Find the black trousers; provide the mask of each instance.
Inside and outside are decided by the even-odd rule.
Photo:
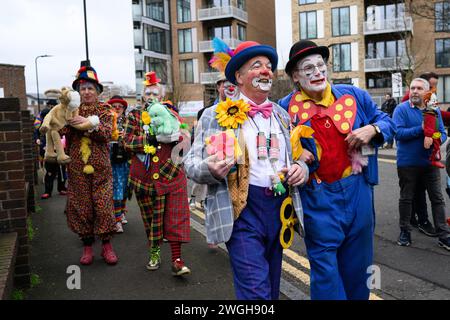
[[[419,182],[421,183],[417,183],[413,202],[412,207],[413,205],[411,221],[415,220],[417,214],[417,221],[419,225],[422,224],[426,223],[428,220],[428,215],[426,197],[426,190],[425,186],[423,182]]]
[[[58,192],[66,191],[66,169],[64,165],[60,165],[56,163],[45,162],[44,167],[45,165],[46,173],[44,178],[45,188],[45,193],[51,195],[53,190],[54,180],[57,177],[57,188]]]
[[[417,185],[422,184],[425,188],[428,194],[431,204],[433,220],[435,228],[438,233],[440,238],[447,238],[450,234],[450,229],[446,223],[445,208],[445,203],[441,190],[440,169],[432,166],[426,167],[403,167],[397,168],[399,179],[400,190],[399,209],[400,219],[399,223],[401,229],[410,231],[411,229],[410,221],[412,213],[414,196],[415,196]]]

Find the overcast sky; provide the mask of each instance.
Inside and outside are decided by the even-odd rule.
[[[55,57],[38,59],[39,90],[43,92],[50,88],[59,88],[65,85],[71,85],[81,61],[85,59],[86,54],[84,32],[83,0],[0,0],[0,63],[20,65],[25,65],[26,88],[28,93],[36,92],[35,58],[40,55],[49,54]],[[89,50],[89,56],[92,66],[96,69],[100,81],[111,81],[116,84],[127,85],[134,89],[135,85],[132,12],[131,0],[87,0],[87,11]]]
[[[25,65],[26,88],[28,93],[36,93],[36,85],[35,58],[40,55],[48,54],[54,56],[49,58],[38,58],[39,88],[41,93],[50,88],[58,88],[71,84],[80,65],[80,61],[85,59],[86,53],[84,31],[83,0],[0,0],[0,63],[21,65]],[[120,85],[127,85],[135,90],[134,51],[131,0],[86,0],[87,10],[89,50],[89,56],[92,66],[96,69],[100,81],[110,81]],[[283,69],[288,59],[288,53],[292,42],[291,7],[288,0],[276,0],[276,17],[279,29],[283,31],[283,37],[277,37],[277,44],[279,56],[279,68]]]

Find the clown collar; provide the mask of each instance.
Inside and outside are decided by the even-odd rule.
[[[315,104],[327,107],[331,106],[334,102],[335,98],[332,93],[331,86],[327,81],[327,84],[324,95],[322,99],[318,101],[308,96],[306,92],[302,90],[301,89],[299,97],[301,102],[302,101],[311,100],[315,102]]]

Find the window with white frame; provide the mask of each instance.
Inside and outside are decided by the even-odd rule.
[[[316,0],[299,0],[299,5],[310,4],[315,3],[318,1]]]
[[[351,44],[349,43],[342,43],[344,44],[339,44],[333,45],[332,50],[333,48],[333,71],[336,72],[341,72],[350,71],[352,70],[351,55]]]
[[[299,14],[300,32],[300,39],[315,39],[318,37],[317,34],[317,12],[315,11],[311,11],[307,12],[302,12]]]
[[[191,0],[177,0],[177,22],[179,23],[190,22],[191,20]]]
[[[179,65],[180,82],[183,83],[194,83],[194,72],[193,61],[192,59],[190,60],[180,60]]]
[[[445,75],[443,76],[439,76],[437,88],[438,101],[441,103],[450,103],[450,75]]]
[[[180,29],[182,30],[178,30],[178,39],[179,53],[189,53],[193,51],[192,48],[192,30],[190,29]]]
[[[332,11],[332,34],[333,36],[337,36],[350,35],[350,7],[342,7],[338,8],[333,8]]]

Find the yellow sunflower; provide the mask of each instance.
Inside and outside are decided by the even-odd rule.
[[[148,112],[147,111],[143,111],[145,112],[142,112],[142,120],[144,124],[145,125],[149,125],[151,122],[151,118]]]
[[[249,104],[242,100],[234,101],[228,98],[226,100],[219,103],[215,111],[217,112],[216,118],[220,126],[228,128],[236,129],[240,125],[242,124],[248,119],[247,114],[250,108]]]
[[[144,149],[145,154],[152,154],[152,155],[156,153],[156,148],[154,146],[150,145],[146,145],[145,144]]]

